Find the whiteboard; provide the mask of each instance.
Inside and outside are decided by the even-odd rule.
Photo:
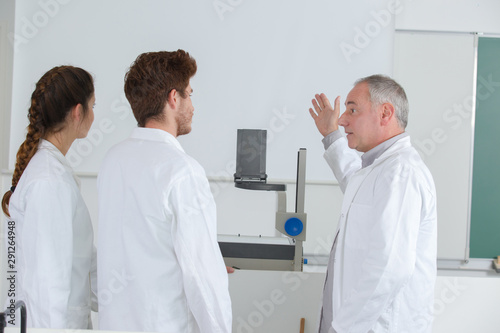
[[[27,126],[26,115],[34,85],[44,72],[56,65],[69,64],[84,68],[95,76],[96,96],[95,121],[87,139],[76,141],[67,157],[78,172],[97,172],[106,151],[113,145],[127,137],[136,124],[123,93],[123,79],[128,67],[140,53],[148,51],[186,49],[198,62],[198,71],[192,82],[195,111],[192,133],[179,139],[185,150],[203,165],[209,176],[233,176],[236,153],[236,134],[238,128],[268,129],[267,172],[270,178],[295,179],[296,153],[299,148],[309,149],[307,180],[332,180],[331,172],[322,158],[323,148],[321,139],[308,112],[314,94],[324,92],[333,99],[337,95],[345,96],[357,78],[375,73],[391,74],[394,25],[394,14],[386,1],[296,1],[189,0],[179,1],[153,0],[144,1],[132,0],[90,0],[80,1],[58,0],[44,2],[16,0],[15,53],[9,163],[10,170],[14,167],[16,151],[26,135],[21,129]]]
[[[408,96],[410,107],[409,121],[407,129],[414,145],[431,171],[436,185],[438,218],[438,259],[464,259],[467,251],[467,229],[469,217],[469,205],[473,119],[472,114],[474,75],[474,36],[471,34],[396,32],[395,41],[394,76],[404,87]]]

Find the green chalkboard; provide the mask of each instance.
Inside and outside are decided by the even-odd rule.
[[[500,255],[500,38],[492,38],[480,37],[478,47],[477,90],[474,143],[472,188],[471,209],[470,258],[495,258]]]

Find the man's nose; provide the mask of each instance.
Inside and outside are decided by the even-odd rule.
[[[341,126],[345,127],[347,125],[346,112],[348,111],[345,112],[340,116],[338,124]]]

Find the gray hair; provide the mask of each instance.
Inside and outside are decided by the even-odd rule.
[[[369,88],[370,98],[371,103],[376,106],[386,103],[391,103],[395,109],[396,118],[400,127],[405,130],[408,121],[409,105],[405,91],[397,82],[388,76],[377,74],[378,75],[373,75],[359,79],[355,83],[355,85],[366,82]]]

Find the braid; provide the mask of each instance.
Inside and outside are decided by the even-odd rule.
[[[20,146],[16,156],[16,164],[12,179],[12,189],[16,187],[23,173],[29,162],[36,152],[41,138],[42,138],[45,132],[45,127],[43,123],[43,113],[41,109],[40,102],[43,98],[46,88],[57,74],[56,72],[42,79],[38,82],[35,90],[32,95],[31,102],[31,106],[28,112],[28,116],[29,124],[27,128],[27,133],[25,141]],[[2,201],[2,210],[9,218],[10,215],[8,207],[13,190],[9,190],[4,195]]]
[[[36,152],[41,138],[43,137],[44,129],[41,119],[42,118],[36,102],[35,98],[32,98],[32,103],[28,114],[28,118],[30,122],[27,128],[27,133],[25,141],[21,144],[16,157],[16,164],[12,179],[12,187],[17,186],[18,182],[29,162]],[[8,207],[12,193],[13,193],[11,189],[4,194],[2,201],[2,209],[5,214],[10,217]]]
[[[44,131],[44,127],[42,123],[42,117],[39,110],[37,110],[38,106],[35,100],[32,100],[32,105],[28,116],[30,123],[27,128],[27,133],[25,141],[21,145],[19,149],[17,154],[16,165],[13,177],[12,184],[14,186],[16,186],[18,181],[27,165],[36,152],[37,150],[40,139],[43,137]]]
[[[67,114],[71,108],[78,104],[86,105],[94,91],[92,75],[80,68],[71,66],[60,66],[53,68],[44,74],[37,83],[34,91],[31,97],[31,105],[28,114],[29,124],[27,128],[27,133],[25,141],[21,144],[16,157],[16,164],[12,179],[12,186],[10,190],[4,194],[2,201],[2,209],[5,214],[10,217],[8,206],[9,206],[10,198],[22,175],[28,164],[37,151],[40,141],[47,133],[56,132],[64,127]]]

